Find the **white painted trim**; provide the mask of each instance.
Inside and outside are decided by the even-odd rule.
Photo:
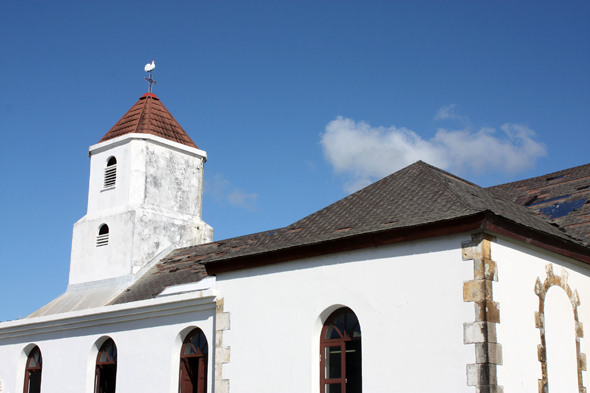
[[[164,289],[161,293],[157,295],[158,299],[160,297],[173,295],[178,294],[191,292],[204,290],[209,289],[215,289],[216,276],[209,276],[199,281],[194,283],[182,284],[168,287]]]
[[[216,290],[210,289],[202,291],[193,292],[160,298],[143,300],[139,301],[90,309],[21,320],[0,323],[0,340],[15,337],[26,336],[37,333],[44,333],[76,329],[94,326],[105,325],[149,318],[173,315],[208,309],[216,309]]]
[[[205,151],[163,138],[151,134],[137,133],[130,133],[90,146],[89,149],[89,156],[106,150],[118,145],[121,145],[128,142],[133,139],[145,140],[149,140],[155,143],[195,156],[202,158],[206,163],[207,159],[207,154]]]

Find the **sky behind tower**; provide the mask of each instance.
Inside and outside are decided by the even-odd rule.
[[[0,321],[24,317],[66,291],[73,224],[86,214],[89,167],[88,151],[148,89],[143,66],[155,59],[154,92],[197,145],[207,152],[203,219],[215,229],[215,240],[285,226],[419,159],[485,186],[536,176],[589,162],[590,119],[590,2],[508,1],[484,2],[462,1],[322,1],[64,2],[5,1],[0,4],[0,145],[2,149],[0,292]]]

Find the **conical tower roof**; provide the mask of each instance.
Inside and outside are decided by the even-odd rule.
[[[134,133],[150,134],[192,147],[197,148],[197,146],[161,102],[155,94],[151,93],[145,93],[127,112],[102,138],[99,143],[124,135]]]

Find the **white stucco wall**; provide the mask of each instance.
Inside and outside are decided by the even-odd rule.
[[[473,303],[463,303],[463,281],[473,279],[473,263],[461,259],[461,241],[470,239],[469,234],[363,250],[221,274],[217,278],[218,295],[224,298],[226,312],[230,312],[231,328],[223,334],[224,345],[231,347],[230,362],[223,366],[223,378],[229,379],[230,391],[243,393],[256,392],[319,392],[319,343],[322,324],[332,311],[342,306],[350,307],[357,314],[362,331],[363,392],[473,392],[474,388],[466,385],[466,364],[474,362],[474,347],[463,343],[463,322],[474,321]]]
[[[41,392],[46,393],[93,393],[96,356],[100,346],[108,336],[114,340],[118,351],[116,392],[178,392],[180,352],[183,339],[196,326],[206,334],[209,347],[208,392],[213,387],[215,296],[210,292],[201,298],[196,293],[151,301],[116,306],[11,322],[0,323],[0,378],[3,382],[3,393],[21,393],[23,389],[26,355],[24,350],[34,344],[39,346],[43,359]]]
[[[88,213],[74,225],[72,244],[70,276],[69,284],[77,284],[119,277],[137,272],[144,264],[169,246],[183,247],[212,241],[213,229],[201,220],[203,184],[203,164],[206,159],[206,152],[154,136],[141,134],[130,134],[90,147],[91,164],[89,186]],[[105,189],[103,185],[106,163],[113,155],[117,160],[116,186]],[[96,240],[101,223],[109,226],[109,246],[97,247]]]
[[[535,293],[535,283],[538,277],[542,284],[547,276],[546,267],[551,262],[555,275],[561,276],[563,268],[568,272],[568,285],[579,293],[580,303],[578,309],[579,321],[584,324],[586,338],[590,333],[587,328],[590,324],[590,266],[583,263],[500,237],[492,245],[492,258],[498,265],[498,282],[494,283],[494,300],[500,303],[500,323],[497,327],[497,334],[503,350],[503,366],[498,367],[498,383],[504,386],[504,392],[527,393],[538,391],[538,380],[542,378],[541,365],[537,356],[537,348],[541,343],[539,330],[535,325],[535,312],[539,310],[539,298]],[[553,296],[550,291],[565,292],[561,287],[551,287],[547,300],[546,308],[558,307],[561,314],[573,319],[573,310],[570,302],[560,302],[559,296]],[[571,338],[569,345],[575,349],[575,332],[568,330],[573,326],[573,320],[557,325],[569,331],[562,332],[562,336]],[[575,367],[575,358],[556,362],[548,359],[549,366],[562,368]],[[552,371],[549,367],[549,384],[550,392],[560,392],[556,379],[552,390]],[[555,375],[571,375],[575,371],[566,369],[554,370]],[[588,346],[585,338],[581,338],[581,352],[586,354]],[[584,386],[588,388],[588,372],[583,372]],[[572,348],[565,352],[571,356]]]
[[[208,157],[203,150],[190,147],[148,134],[128,134],[90,147],[89,152],[91,160],[89,183],[88,214],[98,211],[126,205],[138,206],[146,205],[161,209],[201,217],[201,207],[203,172],[203,164]],[[117,158],[117,179],[115,188],[105,190],[103,186],[104,176],[107,160],[112,156]]]

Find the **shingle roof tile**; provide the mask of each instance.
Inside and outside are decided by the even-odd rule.
[[[537,177],[490,187],[486,189],[517,204],[526,206],[531,210],[544,217],[546,221],[558,226],[567,234],[585,245],[590,247],[590,164],[579,166]],[[568,213],[560,216],[554,213],[560,207],[564,207],[560,214]]]
[[[492,188],[485,189],[425,163],[419,161],[286,227],[176,250],[145,274],[129,291],[116,299],[115,304],[154,297],[168,286],[201,280],[206,274],[204,266],[245,256],[257,256],[279,251],[372,233],[377,233],[397,228],[408,228],[472,216],[486,212],[505,218],[517,224],[564,240],[577,242],[578,236],[573,236],[579,223],[590,217],[590,211],[586,210],[570,223],[566,233],[553,225],[536,212],[512,201],[521,198],[521,191],[501,194]],[[503,186],[508,190],[513,190],[521,186],[512,184]]]

